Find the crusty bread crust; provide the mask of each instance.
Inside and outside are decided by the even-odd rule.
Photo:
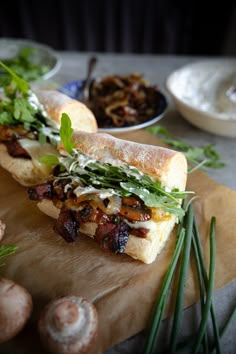
[[[107,134],[79,132],[75,132],[73,138],[76,148],[89,155],[99,160],[113,161],[118,160],[137,168],[142,172],[152,176],[159,181],[165,186],[171,188],[177,187],[181,190],[185,189],[187,177],[187,162],[185,156],[181,153],[163,147],[147,145],[119,139]]]
[[[4,144],[0,144],[0,165],[11,174],[14,179],[18,182],[24,186],[31,186],[45,181],[45,179],[48,179],[48,176],[42,175],[42,173],[37,170],[36,170],[34,165],[30,159],[19,158],[15,158],[9,155],[7,151],[6,147]]]
[[[91,110],[87,106],[80,102],[76,100],[72,99],[64,94],[53,90],[39,90],[35,92],[39,100],[43,105],[49,117],[53,120],[60,126],[60,122],[62,113],[67,113],[71,120],[72,126],[74,130],[92,132],[97,132],[97,123],[95,118]]]
[[[149,231],[146,236],[146,238],[141,238],[130,234],[125,250],[125,253],[132,257],[132,258],[137,259],[147,264],[152,263],[156,258],[163,248],[172,231],[177,220],[177,218],[175,215],[171,215],[169,219],[157,222],[156,221],[157,227],[155,231]],[[57,219],[59,215],[60,210],[49,200],[43,200],[38,203],[38,208],[44,213],[52,218]],[[93,238],[94,237],[97,225],[94,223],[88,222],[90,223],[83,224],[80,229],[81,233]]]

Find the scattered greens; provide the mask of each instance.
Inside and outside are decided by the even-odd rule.
[[[206,169],[207,168],[221,168],[226,165],[220,160],[220,156],[218,152],[214,148],[214,144],[210,144],[205,146],[197,147],[192,146],[182,140],[178,139],[172,134],[164,127],[159,125],[154,126],[146,128],[152,134],[160,136],[161,141],[166,144],[170,147],[176,150],[183,152],[189,162],[193,167],[189,172],[194,170],[198,168]]]
[[[135,168],[124,164],[121,166],[115,166],[108,163],[93,159],[74,149],[74,144],[71,140],[73,132],[69,116],[65,112],[62,116],[60,132],[61,141],[67,151],[64,156],[58,158],[51,155],[42,157],[40,160],[49,166],[55,166],[58,160],[64,172],[57,177],[58,179],[67,178],[71,178],[84,186],[88,186],[102,189],[104,188],[109,189],[111,193],[120,196],[127,196],[136,195],[149,207],[161,207],[167,212],[175,214],[180,218],[184,216],[184,211],[180,205],[180,199],[186,198],[187,192],[180,192],[177,188],[170,191],[164,189],[159,181],[154,181],[147,175],[141,173]]]
[[[42,76],[50,70],[49,65],[43,65],[35,63],[33,59],[37,51],[36,48],[29,47],[25,47],[19,50],[17,56],[7,59],[3,60],[3,64],[13,70],[17,75],[23,79],[29,82],[34,81]],[[10,78],[3,69],[0,69],[0,86],[10,85]]]
[[[1,262],[2,258],[6,258],[5,257],[15,253],[17,247],[14,245],[4,245],[0,246],[0,267],[1,267],[5,264]]]
[[[165,310],[165,306],[168,300],[170,288],[172,283],[173,275],[177,270],[180,262],[180,269],[175,307],[173,318],[171,335],[169,341],[169,347],[165,352],[178,354],[179,350],[188,349],[188,353],[199,353],[202,349],[205,354],[216,350],[217,354],[221,353],[220,341],[236,314],[236,307],[220,332],[217,323],[213,301],[213,296],[215,269],[216,249],[215,241],[216,237],[216,220],[213,216],[211,220],[209,236],[210,242],[210,255],[209,276],[207,273],[201,243],[200,236],[195,218],[192,204],[190,203],[182,220],[179,225],[177,235],[177,241],[174,253],[163,282],[154,311],[154,315],[152,321],[145,348],[144,354],[152,354],[156,353],[156,346],[160,330],[161,322]],[[197,272],[197,276],[200,295],[202,316],[198,329],[195,335],[191,337],[184,343],[177,343],[178,335],[181,329],[181,321],[183,304],[184,292],[186,284],[186,276],[190,261],[190,248],[193,253]],[[208,339],[207,326],[210,318],[212,322],[214,343],[210,343]]]
[[[4,88],[5,97],[0,100],[0,125],[16,125],[23,124],[26,131],[37,131],[39,135],[39,141],[42,145],[49,139],[50,143],[56,146],[59,139],[59,131],[49,126],[46,115],[35,94],[31,91],[27,82],[21,78],[17,76],[15,72],[11,68],[7,67],[4,63],[0,62],[0,68],[4,69],[5,72],[9,78],[9,85],[5,85]]]

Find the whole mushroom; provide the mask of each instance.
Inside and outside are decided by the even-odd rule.
[[[1,278],[0,281],[0,344],[10,339],[16,335],[22,330],[29,318],[31,314],[32,310],[32,298],[30,294],[26,289],[10,280],[9,279]]]
[[[42,343],[49,352],[57,354],[79,354],[86,353],[93,341],[96,335],[98,322],[96,309],[95,309],[94,305],[84,298],[76,296],[67,296],[52,301],[47,305],[41,314],[38,325],[39,332]]]

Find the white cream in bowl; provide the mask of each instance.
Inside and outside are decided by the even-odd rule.
[[[172,73],[167,80],[167,88],[176,103],[176,107],[185,118],[195,125],[203,129],[217,134],[229,136],[236,136],[236,59],[211,59],[213,60],[201,61],[187,65]],[[229,123],[231,124],[229,128]]]

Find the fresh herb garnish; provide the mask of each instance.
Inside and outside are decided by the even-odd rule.
[[[47,155],[41,156],[39,160],[42,163],[48,166],[49,167],[54,167],[60,164],[58,156],[53,154],[49,154]]]
[[[74,130],[73,129],[71,126],[71,121],[69,117],[66,113],[62,113],[61,120],[60,135],[61,141],[65,148],[68,153],[71,154],[73,149],[75,145],[75,143],[71,140],[73,133]]]
[[[25,47],[20,49],[17,55],[11,58],[3,60],[3,64],[14,71],[18,76],[25,80],[29,82],[34,81],[39,78],[43,76],[50,69],[48,65],[43,65],[35,63],[33,59],[38,49],[29,47]],[[6,74],[5,70],[0,70],[0,85],[4,86],[10,84],[10,78]]]
[[[124,164],[124,166],[114,166],[108,163],[96,160],[93,160],[80,152],[73,150],[72,154],[64,157],[59,157],[60,163],[66,172],[63,173],[57,177],[58,179],[63,178],[72,178],[80,184],[82,183],[85,186],[92,186],[99,189],[108,188],[112,189],[117,196],[127,196],[136,195],[149,207],[158,207],[162,208],[167,212],[175,214],[181,218],[184,214],[184,212],[180,205],[180,199],[185,198],[188,192],[181,192],[177,189],[173,189],[172,191],[166,191],[159,181],[152,180],[148,175],[142,174],[134,167],[130,167]]]
[[[174,149],[182,152],[186,157],[190,164],[195,166],[188,171],[192,173],[194,169],[200,168],[204,169],[209,168],[221,168],[226,165],[220,159],[220,155],[214,148],[215,144],[210,144],[205,146],[195,147],[187,143],[182,140],[177,138],[172,134],[164,127],[159,125],[154,126],[146,128],[151,133],[162,137],[159,139],[170,147]]]
[[[4,245],[0,246],[0,259],[5,258],[5,257],[15,253],[15,252],[17,248],[17,246],[13,245]],[[0,267],[1,267],[5,264],[1,262],[0,263]]]

